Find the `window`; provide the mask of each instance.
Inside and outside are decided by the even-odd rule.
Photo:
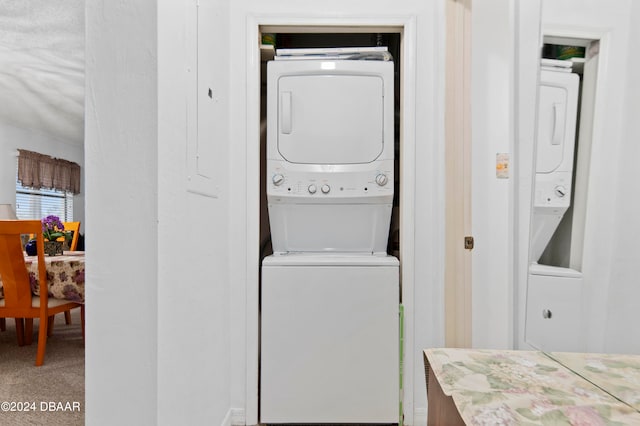
[[[71,192],[52,189],[35,189],[22,186],[16,179],[16,214],[19,219],[40,219],[49,215],[56,215],[64,222],[73,221],[73,195]]]

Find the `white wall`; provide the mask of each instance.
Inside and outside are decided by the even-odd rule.
[[[225,425],[231,421],[230,396],[231,381],[240,382],[244,377],[231,377],[231,329],[230,318],[229,241],[233,236],[228,228],[229,216],[230,182],[228,161],[231,144],[228,129],[230,98],[228,88],[229,81],[228,6],[226,1],[200,0],[200,29],[207,30],[195,44],[196,12],[195,2],[185,6],[182,2],[166,2],[159,4],[158,17],[158,301],[158,424]],[[192,188],[188,175],[195,179],[189,157],[195,155],[191,149],[196,141],[198,147],[209,146],[213,156],[202,155],[198,158],[200,169],[213,170],[217,178],[198,189],[210,193],[205,186],[218,187],[217,198],[188,191]],[[197,74],[194,48],[197,44],[200,49]],[[196,103],[200,107],[198,117],[195,110]],[[196,134],[196,117],[200,123]],[[208,98],[209,87],[214,97]],[[196,86],[197,75],[202,83]],[[243,332],[234,328],[233,333]]]
[[[23,149],[78,163],[81,168],[81,192],[74,196],[74,220],[82,222],[81,231],[84,235],[84,195],[85,191],[84,172],[84,146],[76,141],[73,143],[60,139],[53,135],[37,130],[18,127],[5,123],[0,123],[0,203],[9,203],[15,206],[16,199],[15,195],[16,175],[16,155],[18,149]]]
[[[537,103],[537,96],[541,43],[541,27],[540,23],[542,0],[516,2],[515,74],[514,134],[513,159],[513,188],[514,227],[513,272],[512,279],[514,295],[513,336],[513,346],[517,349],[529,349],[524,340],[526,292],[529,262],[529,239],[532,199],[533,175],[533,156],[535,143]]]
[[[131,424],[149,425],[158,423],[158,395],[157,382],[158,354],[158,281],[159,270],[158,199],[158,138],[156,1],[148,0],[125,3],[106,0],[88,0],[86,4],[86,195],[87,235],[86,284],[86,414],[86,424],[97,425]],[[174,320],[190,326],[195,325],[185,317],[173,316]],[[182,291],[177,286],[173,297],[180,297]]]
[[[615,226],[612,231],[613,249],[606,310],[607,314],[604,332],[603,348],[606,352],[617,353],[640,353],[640,327],[634,326],[640,322],[638,307],[640,299],[640,287],[638,283],[638,265],[640,265],[640,251],[637,246],[640,239],[640,200],[638,196],[638,159],[640,159],[640,129],[636,123],[640,114],[640,82],[637,78],[637,71],[640,67],[640,59],[634,54],[640,37],[640,28],[637,24],[640,20],[640,3],[632,0],[626,23],[629,27],[629,40],[627,60],[627,76],[623,96],[620,101],[624,109],[621,137],[622,144],[614,168],[618,173],[616,184],[610,187],[617,190],[612,210],[615,214]]]
[[[86,424],[231,424],[231,378],[230,335],[229,227],[228,114],[228,10],[226,1],[200,1],[201,20],[214,30],[200,42],[204,55],[196,59],[202,72],[215,63],[217,75],[204,90],[213,89],[220,114],[200,114],[200,122],[216,124],[195,132],[198,70],[195,55],[196,5],[176,3],[136,2],[125,6],[97,0],[87,3],[87,116],[88,211],[90,232],[95,236],[88,243],[87,270]],[[192,191],[192,142],[200,149],[210,147],[215,155],[199,158],[199,167],[216,172],[216,198]],[[117,229],[105,226],[118,211]]]
[[[512,201],[513,170],[509,179],[496,179],[496,153],[513,153],[513,122],[514,118],[513,89],[514,39],[514,6],[512,0],[488,0],[473,3],[472,12],[471,114],[472,118],[472,227],[475,240],[472,262],[472,343],[474,347],[487,348],[509,348],[512,344],[513,311],[512,306],[513,220]]]

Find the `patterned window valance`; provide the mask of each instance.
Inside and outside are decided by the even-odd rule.
[[[76,163],[25,150],[19,150],[18,163],[18,180],[22,185],[27,187],[55,189],[65,191],[69,191],[74,194],[80,193],[80,166]]]

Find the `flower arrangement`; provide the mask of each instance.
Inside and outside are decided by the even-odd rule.
[[[59,217],[54,215],[49,215],[41,220],[42,224],[43,235],[46,240],[51,241],[55,241],[62,236],[66,238],[68,233],[64,231],[64,226]]]

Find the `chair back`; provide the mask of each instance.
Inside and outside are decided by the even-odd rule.
[[[75,222],[62,222],[65,231],[71,231],[73,232],[71,241],[68,249],[71,251],[77,251],[77,245],[79,237],[79,231],[81,223],[79,220]],[[29,234],[28,240],[37,238],[35,234]],[[65,237],[58,237],[57,241],[65,242]]]
[[[38,260],[38,270],[40,289],[41,294],[47,294],[46,269],[44,258],[44,248],[41,222],[37,220],[2,220],[0,224],[0,276],[2,280],[4,292],[4,308],[32,308],[32,296],[31,281],[26,267],[25,260],[20,238],[21,234],[34,234],[37,240]]]
[[[81,222],[77,221],[78,222],[63,222],[63,224],[65,231],[73,231],[73,235],[71,241],[69,245],[69,251],[77,251],[77,246],[79,235],[79,231]]]

